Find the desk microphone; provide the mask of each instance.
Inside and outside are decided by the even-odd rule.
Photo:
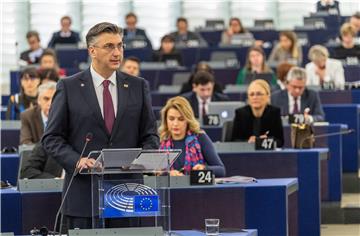
[[[53,235],[55,235],[56,229],[57,224],[59,216],[66,198],[69,190],[73,181],[74,177],[79,173],[79,170],[77,170],[77,165],[80,161],[83,156],[88,143],[92,140],[93,136],[93,135],[90,131],[86,136],[85,138],[85,142],[81,153],[79,157],[79,159],[76,165],[75,166],[74,170],[68,185],[66,190],[64,194],[59,208],[56,215],[54,227],[53,231]],[[62,225],[62,220],[63,216],[62,214],[59,230],[59,235],[61,235]]]
[[[303,149],[303,145],[305,141],[311,139],[327,137],[341,135],[346,135],[351,133],[355,131],[354,129],[347,129],[347,130],[336,132],[328,133],[317,135],[312,135],[308,136],[302,140],[300,147],[300,149]]]

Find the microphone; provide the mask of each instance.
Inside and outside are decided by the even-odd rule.
[[[351,133],[355,131],[354,129],[347,129],[347,130],[336,132],[328,133],[317,135],[312,135],[308,136],[302,140],[300,147],[300,149],[303,149],[303,146],[306,140],[318,138],[328,137],[333,136],[342,135],[346,135]]]
[[[55,220],[53,231],[53,235],[55,235],[57,223],[58,223],[58,219],[62,209],[69,190],[73,181],[74,177],[81,171],[77,170],[77,165],[80,161],[83,156],[88,143],[92,140],[93,136],[94,135],[90,132],[86,134],[85,141],[85,142],[81,153],[78,160],[77,164],[76,164],[72,175],[66,190],[64,194],[59,208],[56,215]],[[59,228],[59,235],[61,235],[62,225],[62,219]],[[63,219],[63,214],[62,217]]]

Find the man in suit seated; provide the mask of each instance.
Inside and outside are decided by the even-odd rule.
[[[194,76],[193,83],[192,81],[193,91],[189,92],[182,95],[184,97],[188,100],[194,112],[196,118],[199,118],[201,121],[207,115],[208,111],[208,106],[211,101],[229,101],[229,97],[226,95],[220,93],[214,92],[215,79],[213,74],[206,71],[198,71]]]
[[[205,43],[204,39],[201,38],[201,36],[193,32],[188,30],[188,23],[187,19],[183,17],[179,17],[177,20],[176,27],[177,27],[177,31],[173,32],[170,34],[175,40],[176,46],[184,47],[194,47],[199,46],[200,43]]]
[[[50,81],[43,84],[38,87],[37,105],[30,108],[21,113],[20,117],[21,121],[20,140],[20,144],[33,144],[39,142],[43,134],[48,118],[49,111],[52,99],[55,93],[56,89],[56,82]]]
[[[125,16],[126,28],[124,28],[124,42],[127,44],[131,44],[131,41],[137,39],[144,39],[142,40],[146,42],[146,47],[152,49],[152,45],[151,42],[147,36],[147,35],[144,29],[138,28],[136,27],[137,21],[137,17],[134,13],[130,12]]]
[[[42,54],[44,49],[42,48],[40,44],[40,40],[39,33],[36,31],[31,31],[27,32],[26,36],[29,47],[29,49],[25,51],[20,54],[20,59],[24,61],[28,64],[34,64],[39,63],[39,60]]]
[[[51,157],[46,153],[42,146],[40,142],[34,146],[34,148],[29,156],[23,155],[22,158],[22,164],[20,174],[20,179],[28,178],[29,179],[42,179],[59,178],[62,176],[63,168]]]
[[[286,90],[279,90],[272,95],[271,100],[271,104],[280,108],[281,110],[281,114],[284,116],[291,114],[304,114],[305,109],[307,108],[311,109],[306,113],[306,118],[308,123],[316,122],[324,120],[324,111],[323,111],[319,96],[317,92],[306,88],[306,83],[307,75],[305,69],[297,67],[292,67],[288,73],[287,78]]]
[[[140,61],[137,57],[131,56],[126,58],[125,58],[123,62],[121,67],[121,71],[126,73],[130,75],[138,77],[140,74]]]
[[[70,29],[72,21],[70,17],[68,16],[63,16],[60,21],[61,25],[61,30],[57,32],[54,32],[50,41],[48,45],[49,48],[55,48],[56,44],[76,44],[80,42],[80,37],[78,32],[73,31]]]

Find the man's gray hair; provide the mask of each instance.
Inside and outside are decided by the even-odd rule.
[[[39,96],[46,91],[51,89],[52,90],[56,90],[57,83],[52,81],[51,81],[44,83],[39,86],[38,89],[38,96]]]
[[[288,73],[287,76],[287,81],[289,82],[295,79],[300,80],[306,80],[307,77],[306,70],[302,68],[298,67],[292,67]]]

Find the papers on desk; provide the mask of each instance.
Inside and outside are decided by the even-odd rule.
[[[256,179],[252,177],[242,176],[231,176],[233,177],[216,178],[215,180],[216,184],[236,183],[253,183],[258,181]]]

